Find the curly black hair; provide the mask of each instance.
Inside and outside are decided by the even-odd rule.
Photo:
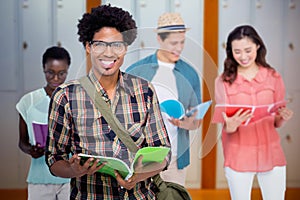
[[[135,21],[130,13],[122,9],[123,8],[113,7],[109,4],[110,5],[103,5],[93,8],[91,13],[85,13],[79,21],[78,28],[79,41],[82,43],[85,48],[86,43],[92,41],[94,34],[104,27],[109,27],[116,28],[123,36],[124,41],[129,45],[133,43],[137,36],[137,29]]]
[[[52,47],[47,48],[42,57],[42,65],[44,69],[46,63],[49,59],[64,60],[67,62],[68,66],[70,65],[71,61],[70,55],[68,51],[65,48],[56,46],[52,46]]]

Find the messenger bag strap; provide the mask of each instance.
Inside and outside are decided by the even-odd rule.
[[[129,137],[129,132],[123,127],[119,121],[112,113],[112,112],[102,97],[99,92],[97,92],[95,87],[87,76],[80,78],[79,81],[82,86],[93,101],[98,109],[104,117],[108,124],[109,124],[111,128],[119,138],[127,147],[130,151],[134,153],[137,152],[138,148],[130,136]],[[156,186],[160,188],[160,190],[164,189],[167,187],[164,181],[161,179],[160,174],[156,174],[152,178]]]
[[[94,102],[96,107],[101,113],[114,132],[119,138],[127,147],[131,152],[136,153],[138,150],[138,148],[131,137],[130,138],[130,133],[122,126],[120,122],[116,117],[117,116],[113,115],[111,110],[100,94],[96,89],[91,80],[86,76],[83,77],[79,79],[79,81],[82,86],[93,101]]]

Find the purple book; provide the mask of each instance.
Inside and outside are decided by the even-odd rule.
[[[35,145],[40,144],[41,147],[45,147],[46,143],[47,136],[48,134],[48,124],[44,124],[37,122],[32,122],[33,130],[35,138],[36,143],[37,144]]]

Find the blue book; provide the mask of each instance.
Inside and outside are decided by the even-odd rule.
[[[184,105],[183,107],[182,103],[177,100],[171,99],[167,100],[166,100],[161,103],[160,102],[160,106],[161,112],[167,113],[166,114],[170,117],[175,118],[179,118],[183,116],[185,112]]]
[[[211,105],[212,101],[210,100],[199,104],[186,112],[185,113],[184,107],[181,102],[180,102],[177,100],[172,99],[164,101],[160,104],[161,112],[165,112],[168,116],[175,118],[181,119],[186,116],[187,117],[189,117],[193,115],[193,113],[197,111],[196,119],[203,119],[208,110]]]

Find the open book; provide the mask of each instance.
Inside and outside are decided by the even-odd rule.
[[[34,136],[35,138],[35,145],[40,144],[41,147],[45,147],[46,143],[46,141],[48,133],[48,124],[41,123],[39,122],[33,121],[32,123]]]
[[[212,102],[211,100],[201,103],[194,107],[190,110],[186,112],[185,113],[184,107],[181,102],[177,101],[179,100],[170,99],[170,100],[163,101],[160,105],[161,111],[166,113],[169,117],[178,118],[176,119],[181,119],[186,116],[189,117],[196,111],[198,111],[196,117],[196,119],[203,119],[203,118],[208,110]]]
[[[222,113],[225,112],[228,117],[232,117],[238,110],[243,109],[243,112],[250,110],[253,116],[242,124],[246,125],[250,123],[271,115],[275,114],[278,110],[279,108],[284,107],[286,106],[287,102],[285,101],[281,101],[272,104],[262,105],[252,106],[254,105],[246,105],[226,104],[216,104],[215,107],[214,114],[212,120],[213,123],[223,123],[224,119]]]
[[[93,157],[91,158],[99,159],[99,166],[101,163],[105,163],[104,167],[102,167],[99,171],[100,173],[104,173],[112,176],[115,177],[114,169],[115,170],[117,170],[122,177],[125,180],[132,176],[134,172],[134,165],[141,154],[143,157],[142,162],[143,164],[151,162],[157,162],[162,163],[165,158],[171,149],[167,147],[145,147],[138,150],[133,161],[129,167],[125,162],[120,159],[113,157],[109,157],[93,155],[83,154],[81,153],[77,155],[81,157],[81,160],[86,161],[87,159]]]

